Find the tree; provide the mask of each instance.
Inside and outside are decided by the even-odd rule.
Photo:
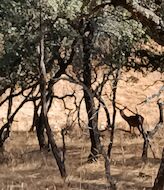
[[[44,60],[49,61],[50,58],[48,50],[51,47],[46,44],[47,46],[44,45],[50,40],[46,35],[52,30],[52,24],[49,31],[47,28],[47,24],[51,24],[48,16],[49,16],[50,9],[42,2],[43,9],[41,6],[41,2],[37,1],[25,2],[14,2],[9,2],[7,11],[3,6],[5,6],[6,2],[2,2],[3,13],[2,17],[7,13],[11,14],[7,15],[2,23],[1,32],[3,36],[4,44],[4,52],[2,55],[1,65],[3,69],[7,71],[10,79],[12,83],[12,89],[10,95],[2,103],[9,99],[8,120],[6,124],[1,128],[1,146],[3,146],[4,140],[4,131],[7,129],[9,135],[9,129],[14,119],[14,117],[21,107],[28,101],[36,101],[38,98],[40,101],[39,107],[41,107],[41,112],[37,119],[40,122],[37,122],[37,134],[40,146],[42,148],[46,147],[44,136],[44,128],[46,128],[48,139],[52,149],[53,154],[56,159],[62,177],[66,177],[66,173],[64,163],[61,159],[60,152],[56,144],[54,139],[48,122],[47,111],[47,102],[46,98],[47,94],[47,76],[46,69],[49,70],[47,63],[45,68]],[[16,110],[12,115],[11,113],[12,101],[12,97],[22,94],[28,89],[33,89],[27,95],[25,99]],[[22,89],[17,95],[13,95],[16,84]],[[18,17],[20,13],[23,14],[23,18],[17,20],[13,20],[12,16]],[[40,86],[40,90],[35,97],[33,97],[38,84]],[[8,28],[3,28],[6,23],[12,26],[13,32]],[[37,47],[40,47],[39,54],[41,56],[38,56]],[[33,14],[33,17],[29,14],[30,10]],[[12,41],[15,46],[10,47]],[[5,92],[6,88],[5,86],[3,92]],[[18,35],[21,38],[17,39]],[[28,12],[21,12],[25,10]],[[33,112],[36,114],[36,110]],[[27,24],[22,24],[25,22]],[[53,66],[51,64],[51,69]],[[53,20],[53,17],[50,18]],[[7,64],[8,66],[6,70]],[[17,75],[13,75],[16,73]]]
[[[91,150],[88,158],[90,161],[97,160],[98,154],[102,154],[105,159],[107,175],[109,178],[110,170],[110,164],[99,138],[98,125],[98,118],[99,110],[102,104],[105,111],[108,123],[108,128],[112,128],[111,142],[108,150],[109,158],[111,151],[113,142],[116,110],[116,103],[117,86],[122,70],[128,70],[132,68],[141,71],[146,68],[147,71],[158,70],[162,73],[164,67],[162,63],[164,56],[155,53],[140,47],[141,42],[148,40],[148,36],[160,44],[164,45],[163,36],[164,31],[163,22],[163,3],[151,1],[150,4],[146,4],[147,1],[121,0],[120,1],[114,0],[110,2],[102,1],[77,1],[73,0],[69,1],[59,1],[55,0],[43,1],[40,10],[40,1],[2,0],[0,7],[1,11],[0,16],[0,34],[3,43],[0,52],[0,75],[3,80],[0,90],[0,95],[4,94],[7,89],[10,89],[10,95],[3,100],[0,104],[1,105],[8,100],[8,106],[7,123],[0,129],[1,141],[1,147],[8,135],[4,139],[4,130],[8,133],[16,114],[26,102],[31,101],[34,103],[34,110],[33,123],[36,127],[40,150],[47,149],[48,142],[56,159],[62,176],[66,176],[65,168],[51,131],[48,120],[47,114],[51,107],[54,96],[53,88],[54,84],[60,80],[62,75],[66,74],[68,80],[82,86],[88,120],[88,127],[90,135],[91,145]],[[110,113],[101,95],[105,84],[112,77],[112,94],[113,114],[111,119]],[[19,95],[23,95],[24,99],[15,111],[11,113],[12,103],[12,99]],[[101,74],[101,82],[98,82],[97,77],[101,72],[100,68],[104,69],[105,75]],[[67,71],[68,65],[72,65],[72,75]],[[49,142],[45,140],[44,128],[46,130]],[[136,62],[136,57],[140,57],[141,63]],[[143,138],[147,139],[144,132]],[[115,188],[110,179],[110,184]]]

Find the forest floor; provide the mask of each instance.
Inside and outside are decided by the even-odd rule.
[[[10,138],[6,143],[6,148],[0,160],[0,189],[7,190],[68,190],[105,190],[109,189],[106,181],[103,156],[102,155],[96,163],[87,163],[87,158],[90,148],[90,142],[87,134],[81,136],[74,136],[74,134],[66,136],[66,163],[67,177],[65,181],[61,180],[57,165],[51,152],[40,152],[35,134],[26,132],[12,132]],[[148,161],[145,165],[141,159],[143,141],[141,136],[135,136],[126,131],[117,128],[115,134],[115,139],[112,151],[111,166],[111,173],[117,184],[118,190],[145,190],[151,189],[159,167],[162,149],[164,145],[163,135],[164,129],[160,129],[151,142],[152,148],[156,158],[154,158],[150,149],[149,148]],[[107,131],[103,133],[102,142],[106,148],[109,141],[109,132]],[[56,140],[60,148],[62,144],[59,135]]]
[[[90,141],[87,126],[85,104],[82,102],[81,111],[81,117],[86,122],[85,132],[81,132],[78,126],[74,126],[73,130],[70,130],[69,134],[66,138],[66,159],[65,163],[68,176],[64,182],[61,178],[56,162],[51,152],[40,152],[37,139],[35,133],[26,132],[29,130],[32,123],[33,111],[33,107],[32,103],[27,103],[18,113],[12,126],[12,130],[10,138],[5,143],[5,151],[0,156],[0,190],[76,190],[108,190],[108,185],[105,176],[104,161],[102,156],[94,163],[87,163],[87,158],[90,151]],[[160,129],[151,141],[152,149],[155,155],[155,159],[149,147],[148,161],[145,165],[141,159],[143,143],[142,137],[133,135],[128,132],[129,129],[127,123],[122,119],[117,109],[116,122],[116,127],[114,143],[112,151],[111,164],[111,174],[117,183],[118,190],[145,190],[151,189],[158,171],[163,147],[164,147],[164,129]],[[144,127],[145,131],[153,129],[159,120],[159,112],[157,104],[157,100],[159,97],[155,95],[149,102],[141,104],[148,98],[157,93],[163,84],[164,75],[157,72],[153,72],[145,76],[140,73],[130,71],[123,76],[119,82],[117,92],[117,106],[121,107],[126,106],[135,112],[137,108],[139,114],[144,117]],[[55,99],[49,113],[49,119],[50,125],[54,132],[57,143],[61,147],[62,145],[60,133],[61,128],[65,127],[67,120],[67,116],[62,101]],[[67,82],[59,81],[54,87],[55,95],[62,96],[71,93],[74,89],[79,102],[82,95],[81,87],[72,85]],[[7,113],[7,103],[1,106],[0,126],[2,126]],[[101,108],[99,120],[99,129],[103,128],[106,124],[105,114]],[[102,144],[107,148],[110,135],[107,131],[102,134]],[[13,109],[17,108],[24,97],[15,97],[14,102]],[[112,106],[107,96],[102,96],[112,115]],[[103,94],[107,94],[110,96],[111,91],[110,84],[106,84]],[[66,99],[67,107],[74,108],[74,100]],[[160,97],[164,102],[164,93],[161,93]],[[133,115],[129,111],[125,110],[126,115]]]

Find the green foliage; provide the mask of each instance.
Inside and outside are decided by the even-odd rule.
[[[71,24],[71,22],[78,25],[79,20],[76,18],[84,13],[89,13],[90,9],[102,2],[99,1],[65,0],[54,0],[42,1],[41,8],[38,0],[30,0],[26,1],[22,0],[1,0],[0,9],[0,37],[1,41],[0,48],[0,76],[5,77],[13,83],[18,83],[22,86],[26,86],[29,82],[38,80],[39,76],[38,64],[39,60],[39,56],[38,47],[40,43],[40,8],[42,9],[42,25],[44,29],[45,39],[45,61],[48,72],[57,67],[48,61],[53,57],[56,62],[61,58],[61,52],[64,48],[65,54],[64,60],[68,59],[70,54],[72,41],[78,36],[79,40],[76,46],[76,53],[74,57],[75,66],[82,65],[82,50],[81,41],[82,37],[77,28],[74,28]],[[88,19],[94,23],[94,37],[92,53],[92,58],[101,57],[102,64],[114,64],[121,63],[126,65],[127,59],[135,43],[145,36],[145,32],[142,27],[142,24],[132,19],[130,13],[123,8],[119,7],[107,6],[105,8],[90,16]],[[146,1],[138,3],[143,5]]]
[[[38,0],[24,1],[16,1],[12,0],[10,1],[2,1],[0,5],[1,14],[0,15],[0,33],[2,37],[3,44],[1,52],[0,61],[0,71],[1,69],[0,75],[10,79],[12,83],[18,83],[24,86],[28,85],[29,81],[35,81],[39,77],[38,68],[39,59],[38,48],[40,41],[40,8]],[[52,45],[49,43],[51,37],[50,33],[54,30],[52,22],[55,18],[53,14],[53,10],[51,9],[49,5],[44,3],[41,8],[42,8],[42,22],[44,30],[45,36],[45,48],[46,58],[48,61],[50,54],[49,49],[50,51]]]
[[[142,24],[132,19],[131,18],[131,14],[123,8],[119,7],[115,8],[113,7],[109,7],[111,8],[106,8],[104,12],[97,18],[96,19],[97,27],[95,37],[94,52],[93,50],[94,56],[95,57],[97,57],[97,53],[99,58],[101,58],[101,62],[106,63],[104,64],[110,65],[110,68],[116,68],[121,65],[122,66],[126,66],[128,62],[128,58],[130,55],[133,48],[136,44],[137,42],[143,38],[145,38],[145,32],[142,27]]]
[[[81,11],[81,7],[83,3],[83,1],[79,0],[48,0],[48,1],[53,8],[55,13],[60,17],[63,17],[64,16],[71,19],[76,18],[77,14],[79,14]]]

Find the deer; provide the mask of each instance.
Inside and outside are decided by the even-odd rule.
[[[120,114],[122,117],[128,124],[130,128],[130,133],[132,133],[132,126],[133,128],[133,134],[134,132],[134,127],[137,127],[140,133],[142,134],[143,127],[144,117],[140,115],[137,113],[135,115],[129,116],[125,115],[124,110],[127,108],[125,107],[122,109],[120,109]]]

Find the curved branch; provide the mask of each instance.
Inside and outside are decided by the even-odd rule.
[[[148,9],[143,7],[137,3],[133,0],[129,0],[131,1],[128,3],[124,3],[123,6],[126,9],[132,14],[132,18],[136,20],[139,20],[143,25],[143,26],[147,28],[147,31],[150,36],[158,43],[162,45],[164,45],[164,24],[163,20],[152,11]]]

